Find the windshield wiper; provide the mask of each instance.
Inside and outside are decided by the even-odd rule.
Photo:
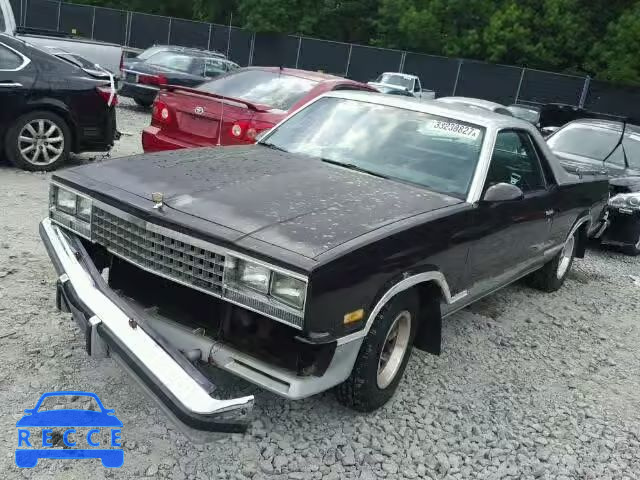
[[[355,171],[368,174],[374,176],[381,178],[388,179],[389,177],[380,173],[365,169],[354,164],[341,162],[325,158],[321,158],[321,161],[331,164],[339,166]]]

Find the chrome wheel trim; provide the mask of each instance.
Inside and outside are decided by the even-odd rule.
[[[31,164],[40,166],[54,163],[62,156],[64,151],[65,141],[63,133],[60,127],[52,121],[47,119],[34,119],[27,123],[20,132],[18,138],[18,149],[23,160]]]
[[[377,380],[377,384],[380,389],[387,388],[395,378],[399,370],[409,345],[411,326],[411,313],[405,310],[399,313],[392,323],[388,331],[383,344],[378,363]]]
[[[575,243],[575,235],[572,235],[565,243],[563,248],[560,254],[560,260],[558,265],[557,274],[557,278],[560,279],[566,274],[573,256],[573,252]]]

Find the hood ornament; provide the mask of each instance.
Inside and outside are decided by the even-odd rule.
[[[151,199],[154,203],[153,209],[160,209],[164,206],[163,201],[164,196],[162,192],[155,192],[151,194]]]

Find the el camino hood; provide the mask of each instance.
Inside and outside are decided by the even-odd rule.
[[[460,203],[458,199],[419,188],[330,165],[310,157],[281,152],[259,145],[234,147],[185,150],[124,158],[78,168],[74,172],[98,182],[106,183],[149,200],[152,192],[163,192],[165,206],[237,231],[235,242],[250,237],[290,250],[309,258],[313,258],[338,245],[390,223],[418,214]]]

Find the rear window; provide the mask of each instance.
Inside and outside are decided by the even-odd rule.
[[[294,104],[305,96],[316,86],[318,82],[303,78],[274,72],[259,70],[241,70],[202,84],[198,88],[207,92],[260,104],[283,110],[289,110]]]
[[[187,55],[174,52],[161,52],[154,55],[147,60],[148,64],[164,67],[181,72],[190,73],[192,70],[194,61],[193,57]]]
[[[157,47],[152,47],[144,51],[137,56],[138,59],[144,60],[162,51],[166,51],[168,49],[165,47],[155,46]]]
[[[0,70],[14,70],[22,65],[22,58],[18,55],[9,49],[1,45],[0,46]]]

